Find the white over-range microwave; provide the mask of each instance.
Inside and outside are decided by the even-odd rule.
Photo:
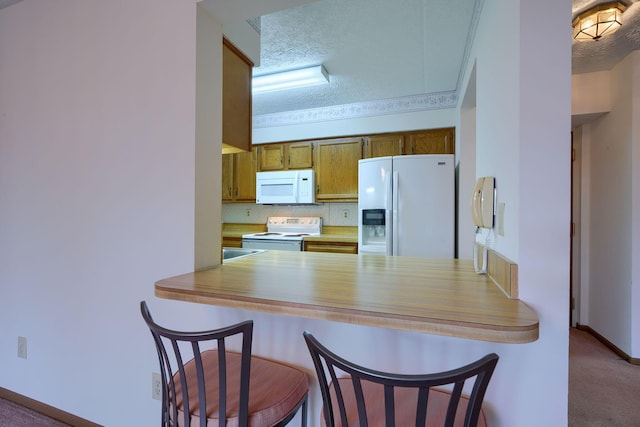
[[[256,177],[256,203],[261,204],[310,204],[315,203],[315,178],[313,169],[297,170],[266,172],[257,172]]]

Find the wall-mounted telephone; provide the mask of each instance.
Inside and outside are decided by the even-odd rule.
[[[490,176],[478,178],[472,197],[471,210],[473,221],[476,226],[482,228],[493,228],[494,222],[494,207],[495,199],[494,195],[495,187],[495,178]]]

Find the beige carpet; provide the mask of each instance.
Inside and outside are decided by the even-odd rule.
[[[569,427],[635,427],[640,426],[640,366],[633,365],[622,359],[587,332],[570,328],[569,363]]]
[[[43,415],[37,412],[10,401],[0,398],[0,427],[69,427],[69,425],[58,421]]]

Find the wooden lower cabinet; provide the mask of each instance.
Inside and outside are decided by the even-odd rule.
[[[304,246],[303,244],[304,251],[315,252],[326,252],[335,253],[354,254],[358,254],[358,247],[357,243],[345,242],[328,242],[308,241],[304,241]]]
[[[241,248],[242,246],[242,238],[234,237],[223,237],[222,242],[222,247]]]

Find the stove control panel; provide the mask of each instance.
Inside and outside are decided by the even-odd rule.
[[[321,223],[321,217],[268,217],[267,226],[272,225],[297,226],[310,226],[317,225]]]
[[[322,223],[322,217],[268,217],[267,222],[267,231],[272,232],[312,233],[317,234],[321,233]]]

